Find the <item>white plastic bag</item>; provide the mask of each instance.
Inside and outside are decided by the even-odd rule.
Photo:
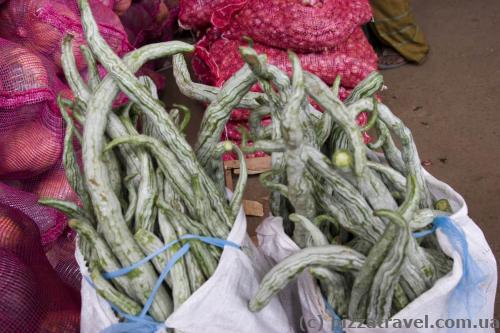
[[[177,310],[166,320],[166,326],[184,333],[218,333],[227,332],[250,333],[294,333],[295,331],[289,321],[282,305],[278,299],[274,299],[269,306],[261,312],[253,313],[248,310],[248,302],[257,288],[263,276],[271,267],[270,263],[261,254],[252,243],[246,232],[246,218],[241,210],[229,235],[228,240],[241,245],[242,250],[230,247],[225,247],[216,270],[212,277],[207,281]],[[83,278],[81,294],[82,298],[81,333],[97,333],[119,321],[110,306],[105,300],[98,296],[93,287]],[[84,276],[89,275],[81,255],[77,250],[76,257]]]
[[[454,224],[462,230],[466,238],[470,259],[476,262],[483,275],[482,283],[474,291],[474,300],[479,304],[454,304],[457,299],[452,297],[463,275],[463,264],[461,255],[450,242],[447,236],[438,229],[437,233],[439,242],[444,252],[454,259],[453,270],[449,274],[437,281],[433,287],[416,299],[393,317],[386,328],[373,328],[369,327],[357,328],[344,327],[345,333],[390,333],[394,332],[415,333],[476,332],[481,333],[494,332],[494,328],[488,328],[474,327],[462,330],[436,326],[453,326],[463,325],[461,321],[457,319],[456,324],[445,320],[451,317],[465,320],[466,326],[469,315],[467,308],[475,308],[475,318],[471,318],[471,324],[485,326],[487,320],[491,320],[494,315],[494,305],[497,282],[497,268],[495,258],[480,229],[468,216],[467,206],[463,198],[449,186],[426,173],[426,177],[432,194],[438,199],[448,199],[455,213],[451,217]],[[279,296],[284,297],[298,293],[303,313],[298,324],[303,331],[324,333],[332,331],[332,317],[326,313],[324,300],[309,273],[305,272],[298,277],[297,284],[288,287],[296,290],[285,289]],[[284,233],[281,218],[270,217],[263,222],[257,230],[257,236],[259,240],[259,248],[268,256],[277,262],[299,250],[298,246]],[[420,323],[411,327],[397,326],[404,323],[403,319],[421,319],[428,323],[427,327],[418,327]],[[293,312],[291,303],[284,303],[287,313]]]
[[[285,309],[290,320],[301,333],[307,331],[324,333],[331,332],[332,323],[332,319],[326,310],[324,302],[319,287],[308,272],[304,271],[299,276],[296,281],[290,284],[282,291],[278,295]],[[260,224],[256,231],[260,250],[275,264],[281,261],[287,257],[300,250],[299,246],[284,232],[282,218],[280,217],[269,217]]]

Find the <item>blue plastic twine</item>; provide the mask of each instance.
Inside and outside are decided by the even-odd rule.
[[[190,249],[190,244],[186,243],[173,255],[161,273],[152,290],[152,291],[141,312],[138,316],[133,316],[125,313],[120,310],[114,305],[110,303],[110,307],[128,321],[114,324],[102,331],[102,333],[127,333],[131,332],[146,333],[154,333],[161,328],[165,326],[164,323],[158,322],[149,316],[147,314],[153,302],[156,295],[164,280],[172,268]],[[105,279],[109,280],[126,275],[139,267],[183,240],[198,240],[208,244],[222,248],[229,246],[240,249],[240,245],[227,240],[210,237],[191,235],[183,235],[179,240],[170,242],[161,248],[135,263],[127,267],[112,272],[108,272],[101,274]],[[95,288],[91,280],[87,277],[85,277],[91,286]]]
[[[469,319],[473,322],[479,320],[479,315],[486,302],[486,292],[480,285],[485,282],[486,276],[478,264],[470,254],[467,241],[463,230],[453,223],[452,219],[447,216],[439,216],[434,219],[432,230],[422,232],[413,234],[417,238],[423,237],[432,233],[438,229],[445,234],[454,250],[458,252],[461,257],[463,265],[463,274],[459,282],[448,299],[448,319]],[[449,329],[448,332],[464,332],[463,330],[457,329]]]
[[[328,302],[326,298],[324,300],[327,312],[329,313],[332,318],[332,333],[343,333],[342,323],[342,319],[336,312],[333,308],[333,306]]]

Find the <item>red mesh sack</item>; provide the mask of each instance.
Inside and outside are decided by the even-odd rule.
[[[182,28],[199,30],[209,26],[212,14],[217,8],[221,8],[230,3],[234,2],[234,5],[238,8],[247,1],[245,0],[233,0],[235,1],[227,0],[179,0],[179,23]]]
[[[134,47],[154,42],[172,40],[175,31],[178,12],[178,6],[171,1],[157,0],[142,0],[132,3],[131,7],[120,17],[128,35],[129,40]]]
[[[63,140],[63,123],[59,111],[54,103],[57,93],[64,90],[65,86],[58,80],[52,65],[45,60],[21,46],[0,38],[0,162],[0,178],[20,179],[33,177],[50,169],[60,158]]]
[[[226,34],[232,38],[239,38],[243,36],[247,36],[258,42],[266,45],[284,49],[290,49],[301,52],[316,52],[334,48],[345,42],[355,29],[369,21],[372,17],[371,8],[368,0],[321,0],[311,1],[297,0],[293,1],[287,0],[251,0],[243,8],[235,13],[233,17],[229,17],[224,13],[217,11],[212,15],[212,23],[218,28],[227,30]]]
[[[205,27],[211,24],[221,30],[228,38],[235,39],[247,36],[260,43],[270,46],[304,52],[320,51],[333,48],[345,41],[357,27],[369,21],[372,16],[369,0],[254,0],[250,1],[246,0],[181,0],[180,22],[184,27],[197,29]]]
[[[0,332],[66,332],[70,333],[79,331],[79,322],[80,302],[78,289],[74,289],[61,280],[47,259],[41,241],[39,227],[56,213],[50,209],[36,205],[36,198],[0,183]]]
[[[0,37],[14,41],[45,56],[60,67],[61,49],[62,40],[65,34],[70,33],[75,36],[73,51],[75,55],[78,68],[83,69],[86,64],[79,48],[84,42],[83,31],[75,0],[17,0],[7,2],[0,12]],[[113,50],[120,55],[131,50],[123,27],[117,15],[110,9],[99,2],[95,1],[92,4],[93,11],[101,33]]]
[[[360,27],[358,27],[344,43],[331,50],[318,53],[298,53],[299,58],[304,69],[318,76],[328,84],[332,84],[337,76],[341,75],[343,87],[354,87],[370,73],[377,69],[377,56]],[[245,64],[239,53],[239,47],[246,44],[243,42],[221,38],[216,39],[209,34],[198,42],[193,63],[193,67],[199,79],[208,84],[219,86]],[[256,43],[254,47],[258,53],[267,54],[268,62],[291,74],[291,65],[286,51]]]
[[[246,120],[241,121],[231,120],[226,123],[224,130],[221,135],[221,140],[228,140],[240,145],[242,141],[241,126],[249,130],[249,126]],[[234,160],[238,159],[237,153],[233,152],[228,152],[223,155],[223,161]],[[245,154],[245,158],[251,158],[262,157],[266,156],[266,153],[260,151],[253,153],[249,154]],[[262,126],[267,126],[271,123],[269,118],[265,118],[267,119],[262,120]],[[248,147],[253,145],[253,141],[248,141],[247,143]]]

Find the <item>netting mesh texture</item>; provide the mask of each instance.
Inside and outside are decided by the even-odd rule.
[[[353,88],[370,73],[377,69],[377,56],[364,34],[359,26],[349,37],[346,41],[330,50],[316,53],[297,53],[304,69],[318,76],[328,84],[332,84],[337,76],[342,76],[342,87]],[[197,76],[206,83],[219,86],[243,66],[244,62],[239,53],[239,47],[248,44],[243,41],[228,39],[208,33],[197,45],[196,56],[193,63]],[[268,62],[291,74],[291,64],[286,50],[276,48],[254,43],[255,50],[260,53],[266,54]]]
[[[54,211],[40,207],[36,203],[37,197],[0,183],[0,325],[0,332],[77,332],[79,325],[79,314],[80,308],[79,292],[76,285],[71,286],[69,281],[74,281],[79,269],[72,262],[64,267],[64,262],[58,259],[61,276],[67,276],[66,281],[62,280],[57,271],[53,269],[45,254],[46,249],[42,246],[39,228],[43,229],[45,224],[52,224],[54,220],[60,219]],[[63,252],[55,247],[48,251],[55,254]],[[57,254],[58,258],[63,257]]]
[[[58,77],[58,67],[49,59],[31,49],[0,37],[0,332],[79,332],[79,294],[80,274],[74,258],[74,235],[66,229],[66,217],[54,210],[38,205],[38,198],[49,197],[77,202],[76,196],[68,185],[61,163],[64,134],[64,123],[54,100],[59,93],[71,98],[71,93]],[[0,8],[1,15],[5,7]]]
[[[84,59],[79,48],[84,42],[83,29],[80,22],[79,15],[75,0],[17,0],[8,2],[0,9],[0,37],[12,40],[28,48],[45,56],[52,62],[60,66],[61,49],[60,48],[65,33],[71,33],[74,37],[73,49],[79,69],[83,69],[85,65]],[[120,55],[131,50],[124,28],[119,18],[111,9],[97,1],[92,1],[92,7],[95,18],[99,25],[100,32],[115,52]]]
[[[67,88],[58,80],[53,66],[42,57],[19,45],[0,38],[0,162],[0,179],[23,179],[35,176],[46,171],[60,159],[63,137],[63,123],[59,112],[54,102],[57,94]]]
[[[346,40],[355,29],[371,19],[371,10],[369,2],[365,0],[238,0],[181,0],[180,22],[185,28],[200,29],[212,25],[224,32],[227,38],[238,39],[243,36],[247,36],[260,43],[274,47],[304,52],[319,51],[335,47]]]

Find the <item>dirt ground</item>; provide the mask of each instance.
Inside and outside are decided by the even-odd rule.
[[[496,257],[500,258],[500,112],[498,108],[500,104],[500,2],[496,0],[469,1],[465,0],[419,0],[413,2],[416,17],[431,46],[431,52],[426,62],[420,66],[411,65],[383,72],[388,90],[384,92],[384,101],[412,130],[422,159],[432,161],[427,170],[439,179],[449,184],[463,196],[468,204],[470,217],[482,228]],[[202,108],[182,97],[174,90],[169,90],[166,100],[174,100],[191,106],[196,112],[187,137],[194,137],[198,127]],[[247,190],[246,198],[266,202],[267,194],[254,176]],[[251,217],[248,231],[253,232],[260,219]],[[496,318],[500,318],[500,297],[497,292]]]

